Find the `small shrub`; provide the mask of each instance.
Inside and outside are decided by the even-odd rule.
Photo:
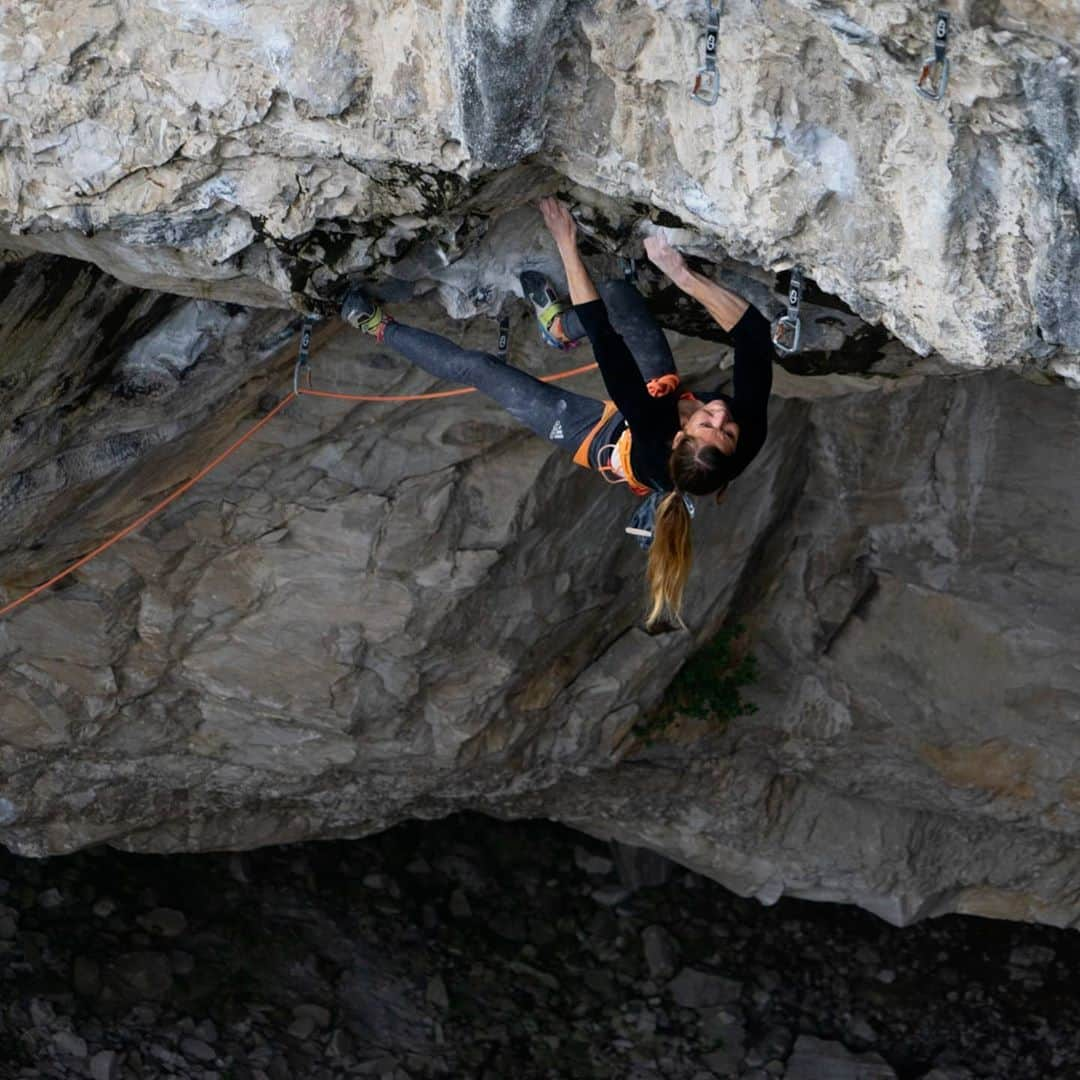
[[[664,733],[679,716],[706,721],[721,730],[729,720],[757,712],[757,706],[742,699],[739,689],[755,682],[758,674],[755,657],[747,654],[738,659],[733,655],[735,642],[744,632],[744,626],[737,624],[723,630],[688,659],[676,676],[661,702],[635,725],[633,733],[649,745]]]

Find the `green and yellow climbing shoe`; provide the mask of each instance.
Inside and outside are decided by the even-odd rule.
[[[381,341],[387,325],[393,321],[376,302],[372,299],[359,287],[353,287],[347,294],[342,304],[340,314],[342,319],[363,332],[374,336]]]
[[[565,351],[576,346],[580,339],[570,337],[565,333],[561,315],[572,306],[568,300],[560,300],[553,286],[545,276],[537,271],[525,270],[519,276],[524,296],[533,304],[542,336],[547,344]]]

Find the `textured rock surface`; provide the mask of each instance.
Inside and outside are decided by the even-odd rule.
[[[0,31],[0,221],[7,243],[88,258],[131,283],[221,299],[282,306],[295,294],[330,295],[344,272],[401,275],[423,289],[439,286],[444,304],[456,315],[495,304],[510,282],[469,255],[501,210],[570,178],[584,200],[603,210],[604,243],[632,247],[631,226],[651,206],[686,224],[699,249],[770,269],[801,261],[815,280],[870,322],[882,322],[914,349],[972,367],[1042,363],[1080,382],[1079,116],[1075,90],[1080,23],[1072,0],[970,0],[952,5],[951,78],[944,103],[919,99],[912,85],[929,47],[935,3],[728,1],[719,37],[719,103],[706,109],[687,96],[701,52],[705,5],[688,1],[462,0],[319,4],[161,0],[47,3],[29,0],[7,13]]]
[[[686,634],[650,638],[638,629],[642,557],[620,532],[631,505],[473,396],[429,406],[350,406],[308,399],[294,405],[181,501],[63,585],[0,622],[0,841],[27,854],[59,852],[102,841],[141,850],[206,850],[375,831],[406,817],[435,817],[462,808],[562,820],[587,832],[653,848],[767,903],[783,894],[856,902],[897,923],[951,910],[1064,924],[1076,923],[1079,675],[1070,661],[1076,636],[1080,398],[1060,385],[1039,385],[1002,372],[951,378],[789,378],[778,372],[779,390],[797,386],[800,398],[776,397],[771,442],[723,507],[699,514],[688,618],[700,643],[729,615],[746,621],[762,675],[752,694],[761,711],[718,732],[687,722],[648,748],[627,735],[694,644]],[[11,269],[3,308],[6,458],[0,538],[3,595],[13,597],[119,527],[210,458],[288,385],[291,355],[277,355],[289,317],[141,295],[93,272],[39,257]],[[377,392],[426,389],[425,377],[351,331],[327,325],[318,355],[318,383]],[[518,363],[543,371],[566,359],[537,346],[519,308],[513,336]],[[680,368],[701,374],[722,348],[680,340]],[[456,331],[479,345],[494,340],[490,319]],[[439,322],[436,308],[415,304],[418,317]]]

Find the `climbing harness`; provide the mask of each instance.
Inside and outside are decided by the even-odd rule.
[[[496,355],[503,360],[507,359],[510,330],[510,317],[505,315],[500,318],[498,330],[497,349]]]
[[[801,323],[799,313],[803,288],[803,273],[801,267],[792,268],[788,291],[788,312],[777,321],[773,335],[773,345],[783,355],[789,355],[798,351],[801,337]]]
[[[631,462],[631,432],[627,425],[616,442],[602,445],[596,451],[596,469],[604,480],[612,484],[626,483],[630,491],[636,496],[645,497],[654,489],[638,480],[634,473]],[[588,468],[591,445],[596,435],[607,423],[617,410],[613,402],[607,400],[600,420],[579,446],[574,458],[575,463]],[[679,375],[672,372],[647,380],[646,387],[650,396],[659,398],[678,390],[680,383]],[[621,474],[612,464],[617,456],[622,466]],[[604,451],[610,451],[606,465],[603,460]]]
[[[661,502],[669,492],[654,490],[640,502],[624,531],[635,538],[641,548],[647,551],[651,546],[654,535],[656,514]],[[694,503],[689,495],[682,493],[682,498],[690,517],[694,518],[695,510]]]
[[[293,387],[293,392],[297,397],[301,393],[300,386],[301,375],[306,373],[308,386],[311,387],[311,372],[309,360],[311,337],[312,330],[317,320],[314,316],[308,315],[304,317],[301,329],[298,357],[294,368]]]
[[[604,480],[613,485],[625,483],[633,495],[644,498],[650,493],[651,487],[641,483],[634,474],[630,461],[629,440],[629,429],[626,429],[615,443],[609,443],[602,446],[597,450],[597,471]],[[617,456],[621,463],[624,475],[616,471],[613,462]],[[603,463],[603,451],[610,451],[606,464]]]
[[[718,40],[721,10],[720,4],[713,5],[712,0],[708,0],[708,13],[705,36],[705,56],[704,63],[696,73],[693,89],[690,96],[696,101],[710,107],[716,103],[719,93],[719,74],[716,62],[716,55]]]
[[[940,101],[943,97],[947,87],[950,65],[946,55],[950,17],[947,11],[940,11],[936,14],[933,43],[934,54],[925,60],[915,87],[918,93],[925,98],[932,101]]]

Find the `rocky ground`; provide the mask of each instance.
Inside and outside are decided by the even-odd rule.
[[[548,823],[501,823],[472,815],[432,823],[410,823],[370,839],[191,857],[131,855],[104,849],[39,862],[0,855],[0,1077],[112,1079],[176,1076],[197,1080],[313,1078],[612,1078],[850,1080],[1073,1077],[1080,1073],[1076,991],[1069,977],[1080,959],[1080,937],[1071,931],[953,916],[899,930],[857,909],[785,900],[768,909],[646,852],[610,846]]]

